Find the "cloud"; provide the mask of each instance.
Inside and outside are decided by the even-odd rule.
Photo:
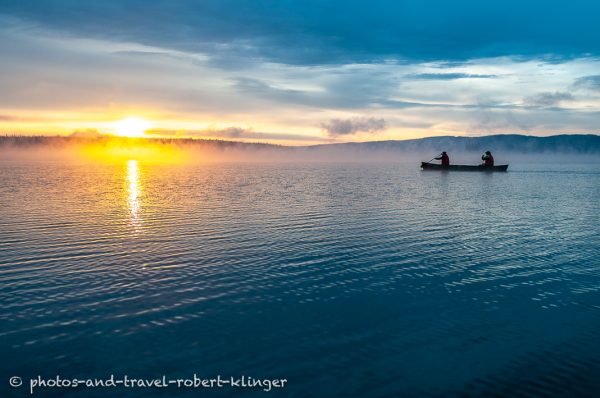
[[[587,76],[576,79],[574,85],[575,88],[582,88],[591,90],[596,91],[600,91],[600,75],[590,75],[592,76]]]
[[[259,79],[243,77],[233,78],[234,87],[239,91],[244,93],[273,99],[279,101],[291,102],[299,104],[306,103],[311,103],[316,99],[312,98],[309,98],[308,93],[301,90],[287,89],[273,86]]]
[[[208,53],[153,47],[117,39],[122,26],[105,25],[106,39],[88,40],[70,33],[68,22],[63,33],[47,28],[55,17],[50,11],[47,22],[27,23],[21,20],[5,25],[0,15],[0,86],[11,94],[0,97],[0,124],[7,131],[29,128],[41,133],[71,133],[78,125],[103,130],[111,117],[120,118],[124,112],[141,113],[155,119],[156,125],[176,131],[209,125],[234,127],[212,131],[190,132],[194,134],[235,139],[314,140],[319,136],[330,141],[336,136],[351,136],[355,130],[371,131],[358,120],[331,122],[353,115],[375,116],[385,121],[385,131],[376,138],[400,138],[445,134],[468,134],[473,125],[487,133],[501,133],[515,129],[540,134],[579,132],[597,132],[600,97],[587,89],[597,87],[600,57],[583,57],[558,64],[546,62],[547,58],[526,59],[509,57],[427,62],[392,59],[374,63],[304,65],[266,62],[255,46],[269,41],[262,36],[245,43],[250,47],[234,54],[233,48],[243,42],[227,42],[214,38]],[[489,110],[489,120],[480,121],[477,114]],[[253,123],[259,131],[237,127]],[[287,46],[292,52],[302,41]],[[165,38],[174,33],[166,25]],[[171,46],[176,40],[156,43]],[[147,12],[154,13],[154,1]],[[334,53],[326,62],[338,59]],[[42,8],[51,2],[41,2]]]
[[[408,76],[413,79],[434,80],[445,80],[466,79],[481,78],[479,79],[488,78],[494,78],[498,76],[490,74],[478,74],[456,73],[421,73]]]
[[[51,119],[38,116],[24,115],[16,115],[4,114],[0,114],[0,122],[42,122],[51,120]]]
[[[473,117],[473,122],[469,127],[469,131],[475,134],[488,134],[499,131],[510,132],[516,132],[514,131],[529,133],[534,125],[527,117],[528,116],[521,113],[510,110],[504,110],[502,111],[481,109]]]
[[[490,2],[466,0],[453,1],[439,0],[400,2],[377,0],[367,2],[340,0],[326,1],[314,0],[275,2],[268,0],[241,1],[231,0],[206,0],[201,2],[161,0],[152,1],[126,0],[114,2],[57,0],[39,2],[0,1],[0,14],[27,20],[44,27],[65,32],[75,36],[134,42],[157,47],[210,54],[225,60],[241,56],[246,59],[258,59],[294,65],[313,65],[378,62],[386,59],[459,61],[473,58],[518,55],[531,58],[550,54],[560,61],[584,54],[600,55],[596,16],[600,13],[600,3],[587,0],[570,0],[568,13],[561,7],[549,7],[543,0]]]
[[[206,130],[206,133],[213,136],[218,136],[232,138],[240,138],[245,136],[247,137],[251,136],[255,134],[252,130],[239,127],[229,127],[224,129],[218,130]]]
[[[239,139],[248,140],[287,141],[311,141],[309,142],[327,141],[321,137],[295,134],[263,132],[256,132],[249,128],[232,126],[220,129],[186,130],[158,129],[146,130],[145,134],[150,135],[168,137],[187,137],[191,138],[195,137],[208,138]]]
[[[376,133],[386,129],[386,123],[384,119],[370,118],[357,118],[355,119],[333,119],[328,122],[321,124],[321,127],[327,132],[329,136],[334,137],[349,135],[360,132],[371,133]]]
[[[211,137],[234,138],[255,138],[257,133],[247,128],[233,126],[220,129],[209,128],[200,130],[190,130],[184,129],[180,130],[168,129],[151,129],[146,131],[145,134],[149,135],[166,136],[193,137]]]
[[[395,78],[375,67],[364,69],[360,67],[354,67],[354,69],[341,70],[337,69],[324,69],[318,73],[313,71],[312,76],[319,85],[318,89],[308,90],[290,89],[268,83],[261,79],[245,77],[233,79],[233,86],[239,92],[246,95],[250,95],[258,99],[265,99],[279,104],[284,103],[330,109],[357,109],[374,106],[391,104],[395,107],[419,106],[420,104],[401,101],[390,101],[389,97],[393,95],[395,83]]]
[[[564,92],[543,92],[523,99],[526,104],[534,106],[547,107],[559,105],[562,101],[571,101],[575,99],[570,93]]]

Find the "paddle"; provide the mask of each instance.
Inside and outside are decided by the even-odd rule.
[[[433,160],[436,160],[434,159],[442,154],[440,153],[439,155],[433,156],[435,157],[430,160],[424,163],[429,163]]]

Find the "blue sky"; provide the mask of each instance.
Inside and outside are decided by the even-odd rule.
[[[500,2],[460,1],[63,1],[0,1],[0,83],[9,94],[0,98],[0,128],[7,132],[68,132],[88,128],[110,130],[115,119],[136,115],[153,121],[153,134],[262,140],[287,143],[397,139],[437,135],[481,135],[497,133],[547,134],[600,132],[600,32],[597,21],[600,3],[589,1],[504,1]]]

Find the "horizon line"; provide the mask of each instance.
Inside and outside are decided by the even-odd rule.
[[[39,135],[7,134],[0,135],[0,139],[5,139],[9,138],[14,139],[62,139],[86,141],[110,140],[123,141],[170,141],[216,142],[227,143],[257,145],[267,145],[277,147],[308,147],[363,144],[393,142],[401,142],[420,141],[430,139],[455,138],[458,139],[478,139],[490,137],[503,137],[507,136],[524,137],[540,139],[549,139],[559,137],[575,137],[579,136],[600,137],[600,134],[590,133],[567,133],[541,136],[529,134],[505,133],[475,136],[446,135],[440,136],[429,136],[417,138],[358,141],[353,141],[335,142],[305,145],[288,145],[270,142],[252,141],[247,141],[231,139],[203,137],[159,137],[145,136],[137,137],[119,136],[108,134],[99,133],[94,136],[75,135],[77,134],[63,135],[59,134],[51,135],[37,134]]]

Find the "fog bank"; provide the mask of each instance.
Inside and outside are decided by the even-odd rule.
[[[498,135],[482,137],[433,137],[414,140],[333,144],[297,147],[291,147],[269,144],[215,140],[181,139],[128,138],[107,136],[95,137],[44,137],[10,136],[0,137],[0,158],[4,160],[72,160],[118,161],[132,159],[159,162],[333,162],[411,162],[428,161],[443,151],[449,152],[452,164],[478,164],[482,153],[487,150],[493,151],[497,164],[515,162],[600,162],[600,135],[565,135],[546,137],[538,137],[515,135]]]

